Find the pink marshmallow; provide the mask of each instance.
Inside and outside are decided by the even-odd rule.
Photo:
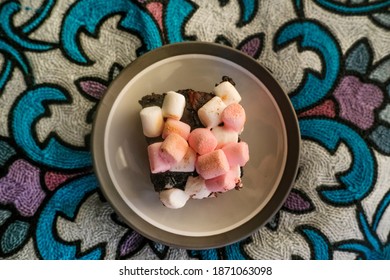
[[[161,158],[160,153],[160,149],[162,142],[159,142],[149,145],[147,149],[148,153],[149,162],[151,173],[156,174],[154,173],[159,173],[167,171],[170,169],[170,164]]]
[[[229,143],[223,146],[222,150],[225,154],[228,161],[231,167],[236,165],[243,166],[248,162],[249,158],[249,148],[247,143],[245,142],[241,142],[237,143]]]
[[[181,161],[187,152],[188,147],[188,143],[187,142],[184,138],[179,135],[175,133],[170,133],[165,139],[162,143],[160,149],[160,157],[171,165],[173,165]]]
[[[210,179],[221,175],[225,173],[229,170],[229,164],[225,155],[222,150],[215,150],[211,152],[200,156],[199,155],[196,165],[196,169],[197,173],[205,179]]]
[[[181,121],[169,118],[168,118],[165,123],[164,126],[162,133],[162,138],[165,139],[169,134],[174,133],[178,134],[186,140],[187,140],[190,133],[191,127],[187,124]]]
[[[243,130],[245,122],[246,122],[246,116],[244,108],[239,104],[237,103],[232,103],[225,108],[221,115],[221,119],[225,126],[234,130],[239,133]]]
[[[216,138],[210,130],[206,128],[198,128],[193,130],[190,134],[188,138],[188,141],[191,148],[199,154],[202,155],[212,152],[215,148],[217,146],[218,142]]]
[[[232,189],[240,182],[240,178],[237,178],[237,173],[235,167],[224,174],[221,175],[217,177],[206,180],[205,181],[206,186],[209,191],[214,192],[225,192]]]

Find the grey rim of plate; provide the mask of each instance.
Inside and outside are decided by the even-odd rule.
[[[291,189],[297,173],[300,150],[300,135],[297,117],[288,96],[269,71],[262,66],[257,61],[245,54],[232,48],[215,43],[193,42],[185,42],[167,45],[151,51],[138,58],[125,68],[111,84],[98,107],[93,126],[91,142],[94,169],[100,183],[102,192],[118,214],[127,222],[129,226],[147,238],[170,246],[188,249],[205,249],[222,247],[244,239],[265,224],[281,208]],[[114,102],[116,97],[127,83],[143,69],[163,59],[184,54],[201,54],[210,55],[226,59],[244,67],[261,81],[270,91],[280,110],[284,120],[287,134],[287,154],[285,168],[278,186],[273,196],[263,209],[251,219],[242,225],[227,232],[211,236],[200,237],[184,236],[164,231],[150,224],[134,213],[122,199],[112,182],[104,159],[104,133],[107,119],[110,112],[110,108]]]

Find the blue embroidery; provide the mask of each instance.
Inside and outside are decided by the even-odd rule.
[[[5,254],[10,253],[18,248],[22,244],[24,243],[28,234],[28,230],[30,226],[28,223],[22,221],[16,220],[16,221],[9,225],[5,232],[4,233],[1,239],[1,246],[2,252],[7,253]]]
[[[241,11],[241,17],[239,22],[238,25],[241,26],[248,24],[255,16],[257,12],[258,6],[258,0],[239,0]]]
[[[189,255],[192,257],[197,258],[204,260],[217,260],[219,259],[218,250],[216,249],[209,249],[207,250],[193,250],[189,251]]]
[[[75,3],[70,9],[64,20],[61,32],[61,43],[67,57],[74,61],[82,64],[91,63],[83,52],[77,39],[80,31],[86,31],[93,36],[97,36],[97,29],[101,24],[104,19],[117,14],[124,15],[119,24],[119,26],[129,32],[135,32],[142,37],[145,48],[141,51],[147,51],[158,47],[162,45],[162,41],[159,29],[149,13],[131,1],[125,0],[113,0],[108,3],[106,0],[82,0]]]
[[[10,59],[14,61],[18,64],[22,71],[26,76],[31,74],[30,68],[28,64],[27,60],[24,55],[17,50],[12,46],[0,38],[0,53],[6,53],[5,57],[7,57],[7,60]]]
[[[335,151],[338,145],[342,142],[346,144],[352,153],[353,163],[350,169],[338,177],[343,187],[338,188],[332,187],[324,187],[318,191],[323,199],[331,203],[345,205],[351,204],[361,200],[368,195],[375,182],[375,163],[373,154],[365,142],[359,134],[346,125],[329,119],[303,119],[299,121],[302,138],[311,139],[324,145],[330,152]]]
[[[25,151],[28,156],[33,160],[48,166],[63,169],[83,168],[91,165],[91,159],[90,152],[77,150],[66,147],[54,138],[50,138],[46,146],[42,148],[38,145],[33,135],[33,126],[38,118],[46,112],[45,104],[49,101],[66,101],[67,97],[60,89],[47,86],[41,86],[27,91],[21,99],[17,103],[13,110],[12,127],[12,131],[15,140],[18,146]]]
[[[332,259],[332,255],[333,255],[330,247],[328,239],[318,230],[314,228],[306,226],[303,226],[299,228],[299,230],[305,237],[308,241],[311,246],[312,251],[311,252],[311,259],[320,260],[328,260]]]
[[[364,41],[359,41],[355,46],[350,48],[349,53],[346,59],[345,68],[347,70],[354,71],[359,73],[362,75],[366,74],[369,66],[371,65],[372,59],[372,51],[369,44],[367,40],[362,40]]]
[[[1,7],[0,12],[0,19],[1,17],[0,25],[0,29],[4,32],[6,36],[16,44],[20,46],[25,49],[35,51],[46,51],[51,49],[54,47],[50,44],[36,41],[25,38],[21,38],[13,29],[12,24],[11,26],[12,21],[12,17],[20,10],[20,5],[14,2],[7,2]]]
[[[55,237],[53,230],[55,227],[56,218],[59,213],[69,219],[74,219],[79,205],[86,196],[97,189],[98,184],[94,175],[89,175],[74,180],[68,183],[57,190],[44,207],[40,215],[37,223],[36,236],[37,247],[40,254],[43,259],[60,259],[64,260],[77,259],[100,259],[103,255],[103,249],[99,247],[94,249],[85,255],[80,255],[77,251],[77,246],[57,241],[58,237]]]
[[[53,7],[55,3],[55,0],[46,0],[37,11],[34,17],[25,24],[24,25],[21,29],[23,33],[30,33],[36,29],[48,16]]]
[[[378,125],[372,132],[369,136],[369,138],[379,151],[384,154],[389,155],[390,155],[390,140],[389,142],[390,136],[390,129],[388,126],[382,125]]]
[[[378,205],[373,219],[372,226],[373,230],[376,231],[381,220],[387,208],[389,207],[390,203],[390,192],[388,192],[384,197],[380,203]]]
[[[374,250],[380,250],[381,245],[379,240],[375,233],[372,231],[370,226],[363,212],[362,211],[358,211],[358,220],[365,238],[372,246]]]
[[[191,257],[195,257],[201,259],[216,260],[220,259],[235,260],[241,260],[248,259],[248,257],[242,251],[242,247],[241,249],[242,244],[246,243],[248,241],[246,240],[238,242],[237,242],[219,249],[196,250],[191,250],[190,249],[189,254]]]
[[[244,260],[248,258],[243,254],[243,253],[241,249],[241,242],[236,242],[236,243],[229,245],[224,248],[227,260]]]
[[[5,223],[7,219],[11,217],[12,213],[10,211],[6,210],[1,210],[0,208],[0,226],[1,226]]]
[[[190,14],[194,12],[195,8],[194,9],[194,4],[188,1],[176,0],[170,0],[167,5],[164,19],[165,21],[167,36],[169,42],[172,43],[184,41],[182,30],[185,21]]]
[[[383,12],[383,10],[389,8],[390,6],[390,0],[379,1],[377,2],[371,3],[367,3],[360,5],[349,6],[342,3],[326,0],[315,0],[316,3],[324,8],[332,10],[334,12],[339,12],[337,13],[356,15],[361,14],[374,13]]]
[[[381,260],[390,259],[390,244],[388,240],[386,244],[382,244],[376,232],[377,227],[382,216],[383,212],[389,205],[389,191],[385,196],[373,217],[374,219],[372,226],[371,227],[369,223],[360,204],[358,206],[356,212],[359,225],[360,225],[361,231],[364,237],[364,240],[345,240],[335,244],[335,248],[338,250],[352,252],[359,254],[357,259],[376,259]]]
[[[291,100],[296,110],[302,110],[322,99],[331,90],[335,83],[340,69],[340,51],[332,35],[323,27],[319,23],[311,21],[306,21],[302,22],[293,22],[281,28],[276,35],[275,49],[278,50],[297,40],[301,48],[316,51],[321,57],[323,64],[323,73],[321,76],[310,70],[306,70],[305,76],[302,80],[302,86],[297,91],[292,94]]]
[[[5,86],[7,82],[11,75],[12,71],[12,64],[9,60],[5,60],[2,71],[1,70],[0,77],[0,93],[1,93]]]
[[[16,152],[13,147],[8,144],[7,142],[0,140],[0,167],[2,167],[7,161],[10,158],[16,154]]]

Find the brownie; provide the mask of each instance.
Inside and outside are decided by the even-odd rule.
[[[197,112],[202,106],[215,96],[213,93],[198,91],[191,89],[180,89],[175,92],[182,94],[185,97],[186,103],[185,109],[181,121],[186,123],[191,126],[191,131],[197,128],[204,127],[199,118]],[[156,173],[154,174],[150,172],[150,178],[156,192],[162,191],[167,185],[184,190],[187,180],[189,176],[198,176],[197,172],[172,172],[169,171],[161,173]],[[142,108],[153,106],[157,106],[162,107],[163,101],[166,93],[158,94],[153,93],[143,96],[139,102]],[[154,138],[145,137],[148,145],[157,142],[163,141],[163,137],[159,136]],[[223,76],[221,82],[228,81],[234,85],[235,85],[234,81],[228,76]],[[236,186],[236,189],[241,188],[241,184]]]

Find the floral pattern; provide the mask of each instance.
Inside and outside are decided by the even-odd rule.
[[[378,0],[363,1],[307,0],[272,1],[244,0],[112,0],[108,6],[105,0],[54,1],[0,0],[0,147],[0,257],[6,259],[273,259],[390,259],[389,222],[390,186],[390,58],[390,1]],[[93,117],[106,89],[121,70],[139,56],[162,45],[189,40],[207,41],[227,45],[243,52],[257,60],[269,69],[285,88],[298,115],[302,139],[302,151],[299,172],[292,190],[279,212],[263,227],[246,239],[222,248],[206,250],[182,250],[151,241],[124,224],[101,194],[92,166],[89,142]]]

